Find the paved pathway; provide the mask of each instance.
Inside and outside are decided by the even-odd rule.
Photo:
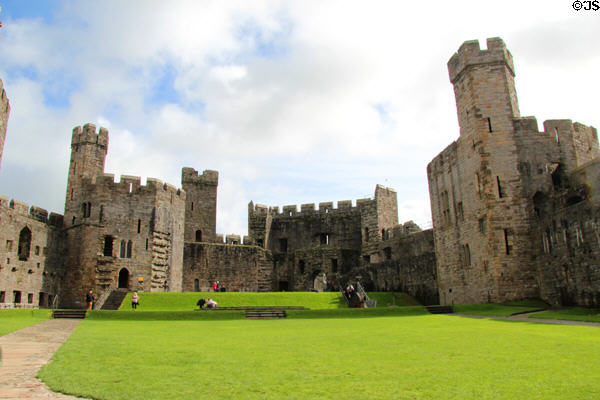
[[[535,314],[535,312],[531,313],[505,317],[497,316],[481,315],[463,314],[445,314],[448,315],[452,315],[464,317],[475,318],[493,319],[513,321],[517,321],[539,323],[549,324],[570,325],[590,326],[595,327],[600,327],[600,323],[592,322],[577,321],[565,320],[545,319],[537,318],[529,318],[526,316]]]
[[[0,368],[0,399],[77,399],[77,397],[68,396],[53,392],[41,381],[36,376],[40,368],[49,361],[51,357],[66,340],[81,321],[77,319],[51,319],[0,337],[0,354],[2,361]]]

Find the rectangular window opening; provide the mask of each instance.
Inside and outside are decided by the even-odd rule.
[[[510,255],[509,235],[509,234],[507,229],[505,229],[503,230],[504,234],[505,245],[506,255]]]
[[[491,120],[492,119],[488,117],[487,119],[489,132],[493,132]]]
[[[498,175],[496,178],[497,180],[498,194],[499,198],[503,198],[503,192],[500,179]]]

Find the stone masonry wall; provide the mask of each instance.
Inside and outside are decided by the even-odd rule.
[[[0,196],[0,308],[33,308],[50,306],[55,296],[59,294],[61,290],[60,281],[64,274],[63,262],[64,244],[64,238],[61,230],[62,224],[62,216],[55,214],[48,215],[48,211],[35,207],[30,207],[26,204]]]
[[[183,285],[182,291],[209,291],[215,281],[219,280],[222,287],[229,291],[270,291],[271,287],[265,284],[270,281],[270,275],[272,271],[272,261],[270,252],[256,246],[234,245],[207,243],[186,243],[184,252]]]
[[[211,243],[216,241],[216,223],[217,201],[218,171],[206,170],[200,175],[197,171],[192,168],[182,168],[182,187],[186,193],[185,226],[185,234],[184,238],[186,242],[192,242],[194,241]]]
[[[0,167],[1,165],[2,157],[7,128],[7,125],[10,112],[10,105],[6,93],[4,89],[2,80],[0,80]]]

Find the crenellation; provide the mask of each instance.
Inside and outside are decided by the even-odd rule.
[[[451,83],[455,83],[457,81],[464,70],[471,66],[485,65],[492,65],[496,64],[506,66],[511,74],[514,76],[514,65],[512,55],[507,49],[505,44],[501,38],[488,38],[486,42],[487,46],[487,50],[482,50],[478,40],[466,41],[462,44],[457,52],[450,59],[448,63],[448,69]]]

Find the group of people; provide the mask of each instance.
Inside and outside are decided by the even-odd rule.
[[[202,309],[203,309],[205,305],[207,309],[217,308],[218,306],[218,304],[212,299],[211,298],[207,299],[201,298],[197,303],[201,310]]]
[[[358,292],[351,283],[346,288],[343,292],[344,297],[346,298],[348,303],[350,307],[355,308],[364,308],[364,297],[358,293]]]
[[[220,280],[219,282],[218,280],[214,282],[212,286],[214,292],[218,292],[221,291],[221,287]]]
[[[91,310],[94,308],[95,302],[95,297],[92,290],[89,290],[89,291],[86,295],[87,310]],[[136,310],[138,305],[139,305],[139,297],[137,293],[138,292],[134,292],[131,299],[132,310],[134,311]]]

